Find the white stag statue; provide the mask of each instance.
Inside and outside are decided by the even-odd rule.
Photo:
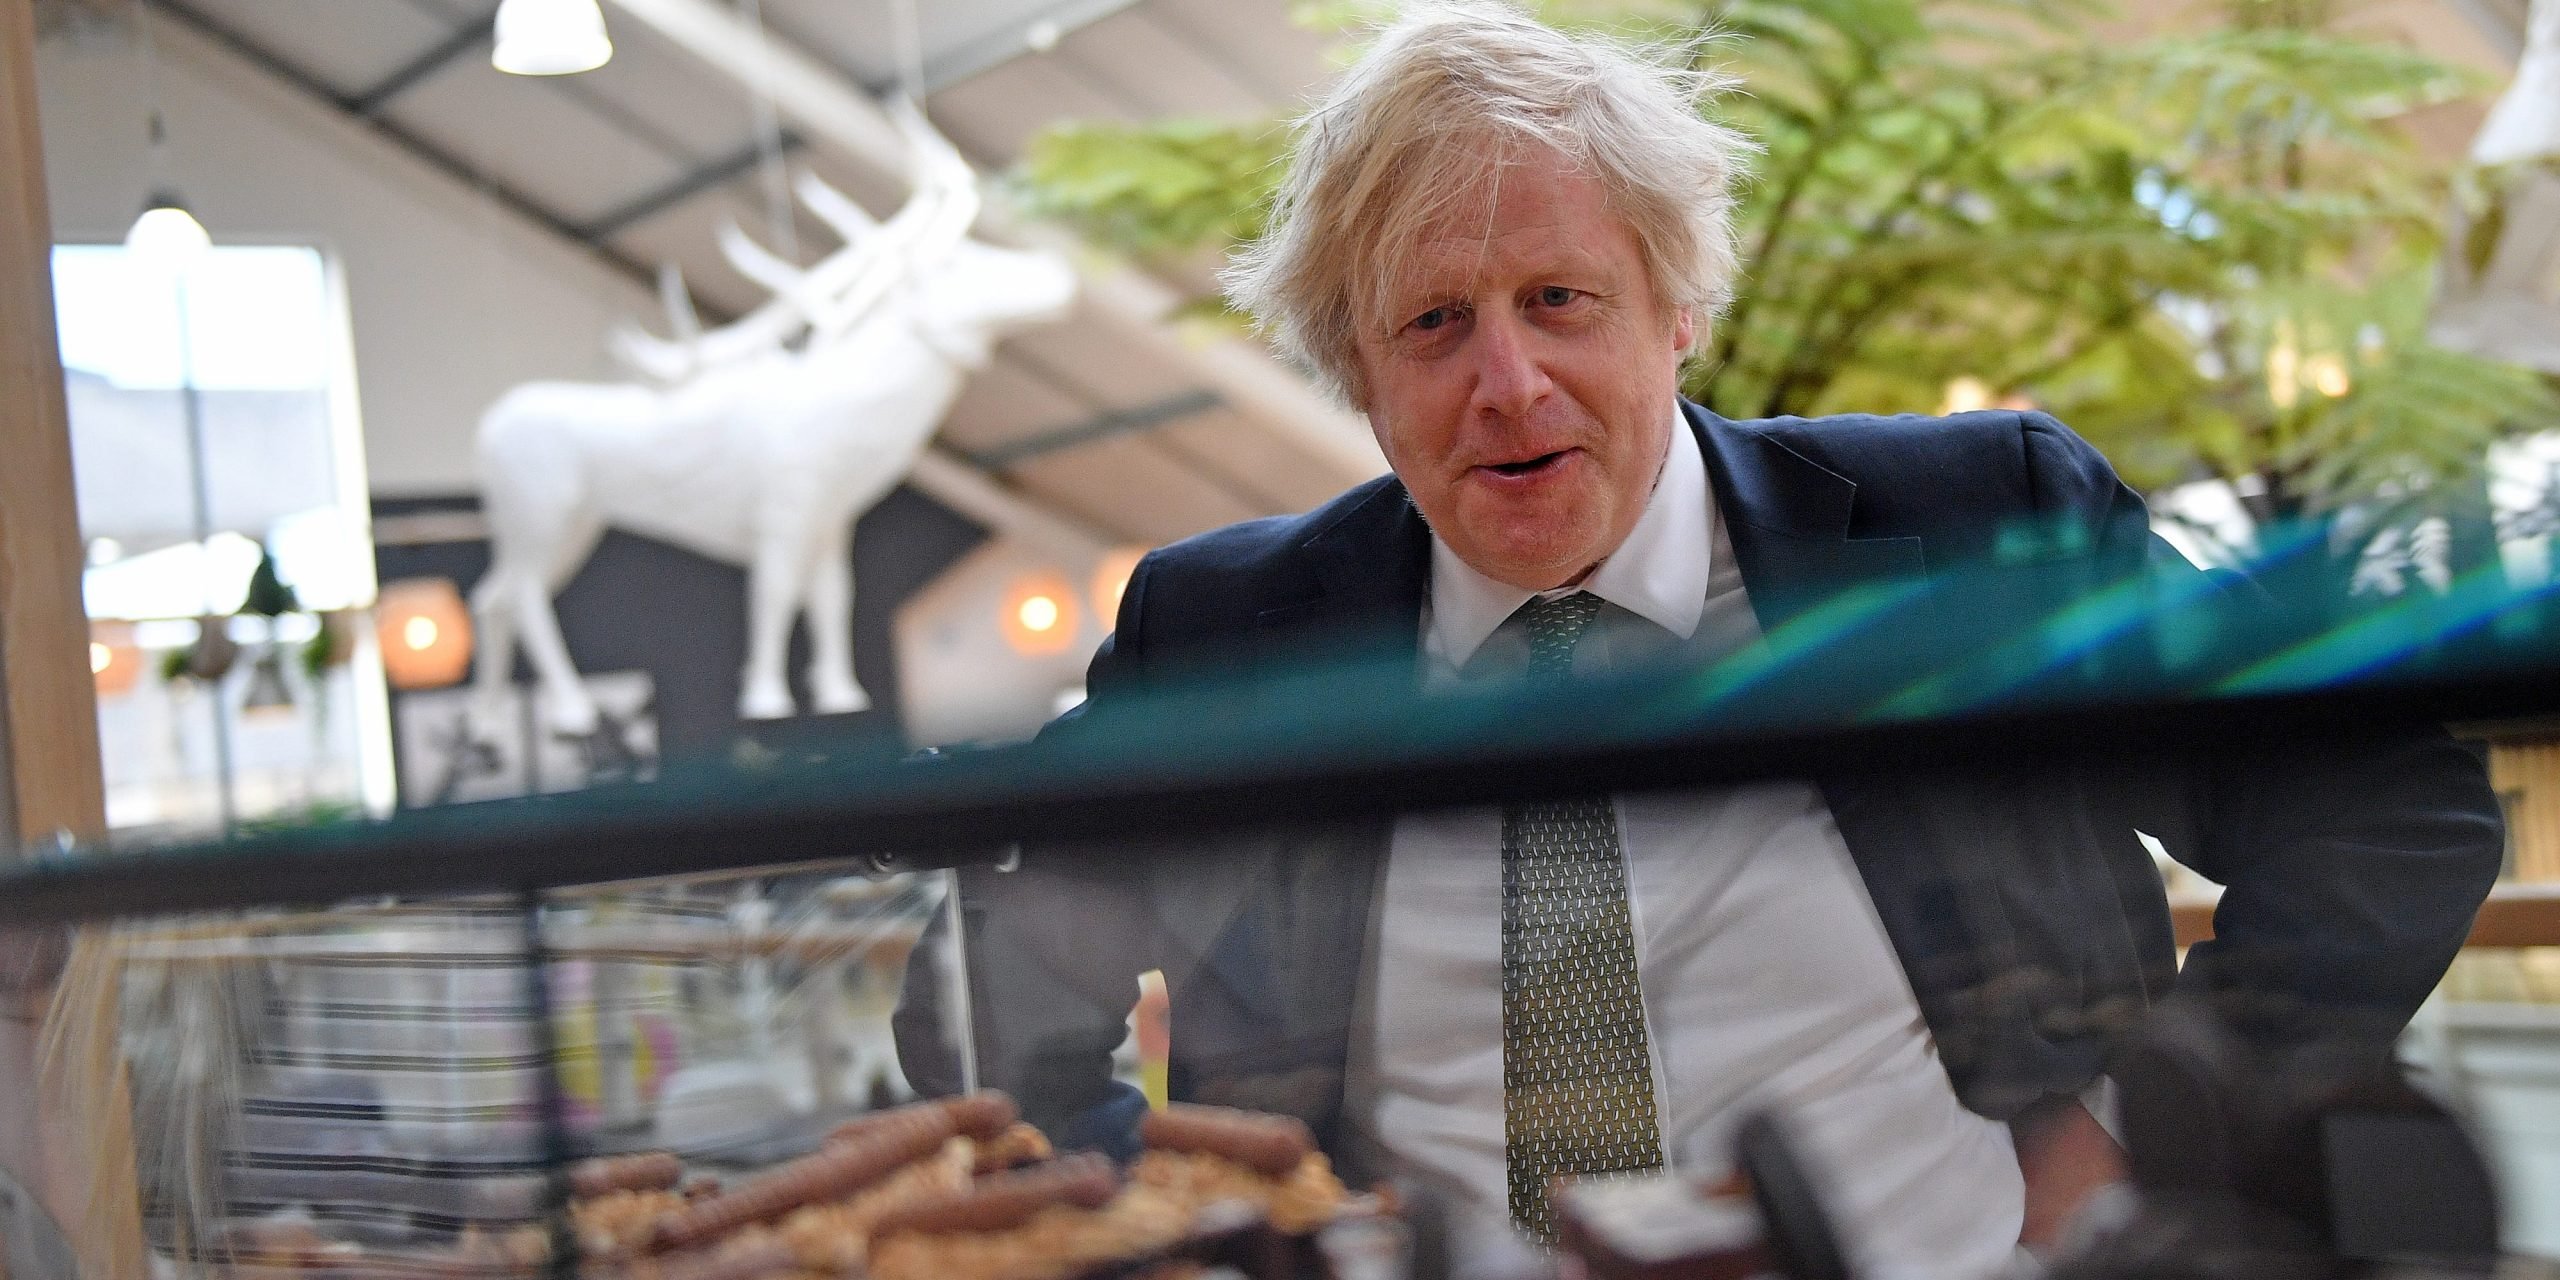
[[[966,236],[981,206],[975,179],[963,158],[909,107],[892,109],[917,158],[915,193],[893,218],[877,224],[848,198],[805,174],[795,186],[803,205],[845,239],[845,246],[804,272],[726,227],[720,245],[735,266],[775,295],[764,307],[718,330],[701,332],[679,278],[662,276],[673,342],[628,328],[615,335],[616,353],[658,385],[538,382],[511,389],[481,419],[477,450],[493,563],[472,599],[482,643],[477,680],[486,715],[509,687],[519,639],[538,677],[543,718],[554,732],[581,737],[597,731],[598,713],[569,656],[551,603],[610,525],[660,539],[748,570],[748,649],[738,707],[745,718],[777,718],[795,711],[784,668],[793,618],[806,615],[813,645],[809,681],[815,711],[844,714],[870,705],[852,667],[850,546],[853,522],[903,479],[965,384],[1006,332],[1062,316],[1075,298],[1074,272],[1059,255],[992,246]]]

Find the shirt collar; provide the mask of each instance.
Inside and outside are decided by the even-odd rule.
[[[1577,587],[1539,594],[1497,582],[1465,564],[1435,532],[1432,537],[1430,593],[1432,640],[1453,667],[1464,665],[1503,622],[1536,594],[1562,595],[1581,589],[1658,624],[1684,641],[1693,636],[1702,618],[1709,579],[1710,494],[1699,445],[1675,401],[1671,441],[1646,507],[1626,539]]]

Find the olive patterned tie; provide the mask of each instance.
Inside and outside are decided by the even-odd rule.
[[[1657,1169],[1663,1162],[1621,839],[1611,799],[1601,796],[1505,805],[1502,824],[1502,968],[1506,1147],[1510,1216],[1526,1236],[1545,1244],[1556,1238],[1545,1189],[1553,1177]],[[1594,595],[1578,592],[1522,606],[1530,637],[1529,679],[1536,682],[1560,681],[1568,671],[1574,646],[1603,603]]]

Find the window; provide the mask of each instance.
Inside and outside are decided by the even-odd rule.
[[[55,292],[83,534],[91,554],[83,588],[91,623],[110,826],[124,834],[199,833],[225,824],[380,805],[388,791],[388,753],[378,660],[362,615],[375,595],[363,467],[340,296],[327,258],[309,246],[216,246],[174,272],[112,245],[63,245],[54,250]],[[287,592],[251,592],[262,566]]]

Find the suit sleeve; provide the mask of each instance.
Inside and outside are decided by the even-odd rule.
[[[957,876],[959,937],[938,917],[922,951],[960,958],[978,1082],[1013,1094],[1025,1115],[1065,1148],[1102,1148],[1124,1157],[1134,1155],[1134,1127],[1145,1106],[1141,1096],[1112,1077],[1112,1057],[1125,1037],[1139,973],[1156,966],[1146,906],[1144,865],[1134,859],[1088,848],[1026,847],[1012,870],[973,867]],[[1064,751],[1103,731],[1111,713],[1136,697],[1148,563],[1141,561],[1123,594],[1118,624],[1088,668],[1087,701],[1044,729],[1040,741]],[[951,983],[935,980],[929,959],[911,962],[897,1017],[902,1064],[924,1092],[957,1090],[959,1071],[949,1052],[936,1053],[934,1031],[950,1018],[938,1007]]]
[[[2202,745],[2166,772],[2174,791],[2147,830],[2179,861],[2226,888],[2214,917],[2214,937],[2191,948],[2177,985],[2212,997],[2218,1009],[2265,1048],[2355,1040],[2367,1049],[2386,1048],[2443,975],[2500,868],[2503,819],[2480,759],[2435,724],[2375,724],[2362,734],[2286,740],[2237,748]],[[2156,586],[2194,586],[2198,571],[2150,533],[2140,502],[2091,447],[2044,414],[2021,415],[2035,483],[2096,517],[2101,555],[2112,573],[2139,570]],[[2246,582],[2201,593],[2225,609],[2257,610],[2274,606]]]
[[[1045,727],[1039,736],[1044,743],[1071,742],[1095,730],[1096,726],[1137,699],[1142,680],[1144,650],[1142,627],[1154,556],[1140,559],[1123,590],[1113,631],[1104,638],[1087,667],[1084,700]]]

